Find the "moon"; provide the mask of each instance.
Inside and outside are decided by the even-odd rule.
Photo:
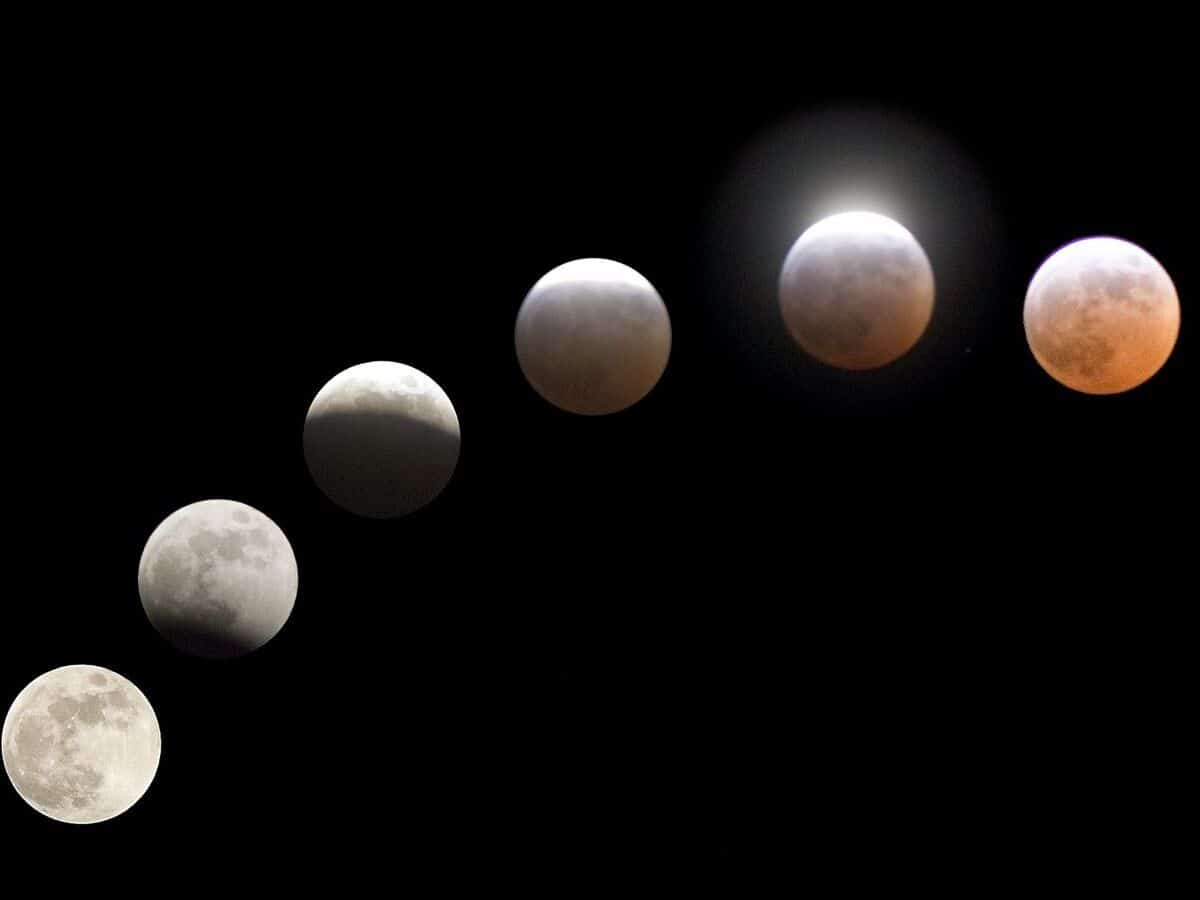
[[[784,322],[792,337],[805,351],[828,365],[849,370],[867,370],[887,365],[907,353],[919,340],[931,319],[935,292],[932,268],[923,248],[904,226],[885,216],[869,212],[848,212],[827,217],[808,228],[793,244],[783,264],[779,285],[779,299]]]
[[[454,407],[446,393],[432,378],[415,368],[397,362],[377,361],[353,366],[330,379],[315,396],[308,411],[303,436],[305,459],[315,483],[334,503],[357,515],[381,519],[405,516],[427,505],[443,491],[456,469],[460,450],[460,424]]]
[[[522,372],[534,390],[550,403],[566,411],[584,415],[604,415],[627,409],[649,394],[665,372],[671,348],[672,332],[668,312],[658,292],[646,278],[627,265],[607,259],[588,258],[571,261],[552,269],[533,285],[519,309],[515,334],[516,351]]]
[[[1110,236],[1080,239],[1056,251],[1041,265],[1029,285],[1024,304],[1024,326],[1029,347],[1041,367],[1061,384],[1083,393],[1103,395],[1125,392],[1147,381],[1165,364],[1177,340],[1180,326],[1180,304],[1174,284],[1157,260],[1137,245]]]
[[[276,635],[290,616],[298,589],[298,570],[293,550],[281,529],[260,511],[239,502],[215,499],[190,504],[169,515],[151,534],[141,556],[138,573],[138,589],[145,612],[155,629],[175,647],[190,654],[208,658],[238,657],[259,648]]]
[[[162,746],[158,721],[147,697],[130,681],[109,669],[88,665],[68,665],[40,675],[20,692],[7,712],[0,737],[5,770],[16,791],[34,809],[52,819],[65,823],[88,824],[104,821],[124,813],[143,796],[156,774]]]

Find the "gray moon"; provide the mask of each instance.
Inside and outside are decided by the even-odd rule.
[[[92,665],[71,665],[52,670],[36,678],[18,694],[7,713],[0,736],[6,773],[20,796],[35,810],[59,822],[88,825],[110,819],[128,810],[143,796],[156,774],[161,750],[161,737],[157,718],[147,698],[133,683],[115,672]]]
[[[460,450],[460,423],[450,398],[434,380],[415,368],[395,362],[375,361],[354,366],[336,375],[319,390],[308,410],[303,432],[304,455],[315,484],[335,503],[354,514],[380,519],[404,516],[426,506],[442,492],[455,472]]]
[[[849,212],[828,217],[812,225],[793,244],[783,264],[778,290],[783,320],[792,337],[805,351],[828,365],[850,370],[867,370],[887,365],[907,353],[919,340],[931,320],[935,293],[932,267],[920,244],[906,228],[888,217],[868,212]]]
[[[626,409],[644,398],[659,381],[667,366],[673,334],[667,309],[653,285],[635,270],[611,259],[577,259],[554,268],[535,283],[523,301],[516,320],[515,341],[519,364],[530,385],[546,400],[565,411],[585,415],[603,415]]]
[[[166,518],[149,537],[139,562],[138,587],[143,607],[152,625],[174,646],[187,653],[208,658],[229,658],[244,655],[264,645],[279,632],[291,614],[298,588],[298,572],[295,556],[285,535],[271,519],[250,506],[230,500],[205,500],[183,507]]]
[[[1165,269],[1145,250],[1129,242],[1108,236],[1078,240],[1053,253],[1040,267],[1029,284],[1024,306],[1024,326],[1029,347],[1041,368],[1066,387],[1089,394],[1112,394],[1127,391],[1147,381],[1165,364],[1177,340],[1180,326],[1180,305],[1176,289]]]

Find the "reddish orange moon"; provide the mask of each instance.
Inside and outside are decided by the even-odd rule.
[[[1111,236],[1081,239],[1058,250],[1043,263],[1030,282],[1024,305],[1024,322],[1028,345],[1041,367],[1061,384],[1083,393],[1105,395],[1128,391],[1147,381],[1166,363],[1176,342],[1180,326],[1180,302],[1173,282],[1155,258],[1137,245]]]

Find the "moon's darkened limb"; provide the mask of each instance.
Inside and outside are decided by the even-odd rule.
[[[457,416],[447,395],[432,379],[412,367],[393,362],[372,362],[349,368],[329,381],[317,394],[306,417],[303,439],[304,455],[313,480],[334,503],[355,514],[378,519],[404,516],[432,502],[450,481],[459,459],[460,431]]]
[[[272,520],[253,508],[232,500],[206,500],[183,507],[164,520],[148,540],[139,565],[138,588],[146,614],[157,631],[180,651],[208,658],[228,658],[244,655],[264,645],[283,627],[293,608],[298,586],[297,562],[285,535]]]
[[[648,280],[628,266],[606,259],[580,259],[560,265],[538,280],[524,300],[517,317],[515,343],[519,364],[530,385],[545,399],[563,410],[585,415],[602,415],[620,411],[640,401],[661,380],[670,354],[672,335],[669,316],[661,298]]]
[[[1112,394],[1130,390],[1151,378],[1169,359],[1180,329],[1180,306],[1174,286],[1166,271],[1150,254],[1133,244],[1116,238],[1090,238],[1070,243],[1049,257],[1038,270],[1028,288],[1023,313],[1027,340],[1034,357],[1047,373],[1069,388],[1089,394]]]
[[[908,231],[892,220],[874,213],[854,212],[836,215],[820,221],[805,231],[791,248],[780,275],[780,307],[786,327],[800,347],[827,364],[851,370],[869,369],[886,365],[908,352],[924,333],[933,311],[934,283],[931,266],[920,245]]]
[[[100,822],[123,813],[141,798],[153,779],[158,766],[161,744],[158,721],[146,697],[131,682],[115,672],[95,666],[71,665],[47,672],[30,683],[14,700],[6,716],[0,738],[5,770],[18,793],[36,810],[60,822],[83,824]]]

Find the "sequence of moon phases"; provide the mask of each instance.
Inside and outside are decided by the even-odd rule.
[[[401,517],[426,506],[444,490],[456,468],[460,450],[460,426],[456,411],[445,391],[429,376],[412,367],[395,362],[375,361],[353,366],[330,379],[314,397],[304,422],[303,443],[306,462],[316,484],[333,502],[352,513],[378,519]]]
[[[212,658],[239,657],[264,645],[281,630],[292,612],[298,588],[297,560],[285,535],[271,519],[250,506],[230,500],[204,500],[176,510],[153,531],[143,550],[138,573],[139,593],[146,615],[163,637],[185,653]],[[33,808],[58,822],[95,823],[121,815],[142,797],[156,774],[162,745],[158,723],[149,701],[136,686],[114,671],[74,664],[47,672],[30,683],[11,704],[0,732],[4,768],[17,792]],[[405,364],[377,361],[351,367],[331,378],[316,395],[306,415],[303,438],[305,460],[316,484],[335,504],[371,519],[400,517],[424,507],[443,491],[457,468],[461,427],[451,400],[432,378]],[[922,247],[904,226],[878,213],[850,212],[823,219],[806,230],[791,247],[780,273],[779,300],[785,326],[799,345],[822,362],[850,371],[883,367],[907,353],[922,336],[932,316],[935,290],[932,268]],[[612,260],[592,258],[565,262],[539,279],[521,303],[514,337],[520,368],[535,391],[557,408],[584,415],[603,415],[629,408],[647,395],[664,375],[673,337],[668,312],[655,287],[634,269]],[[1031,280],[1023,308],[1028,345],[1039,364],[1057,381],[1089,395],[1122,393],[1147,381],[1165,364],[1179,336],[1180,306],[1175,286],[1159,262],[1133,243],[1108,237],[1078,240],[1048,257]]]
[[[109,669],[88,665],[71,665],[55,669],[36,678],[20,692],[7,712],[0,737],[5,771],[18,794],[35,810],[57,821],[76,824],[98,823],[122,814],[143,796],[157,773],[161,748],[161,737],[157,718],[146,696],[130,681]]]
[[[569,412],[593,416],[614,413],[636,404],[654,388],[666,370],[672,342],[672,329],[666,306],[654,286],[633,268],[609,259],[589,258],[570,261],[554,268],[539,279],[524,298],[516,321],[515,344],[520,368],[533,389],[552,405]]]
[[[1173,350],[1180,328],[1180,305],[1174,284],[1157,260],[1136,244],[1110,237],[1095,237],[1072,242],[1051,255],[1037,271],[1028,288],[1024,306],[1024,326],[1029,347],[1040,366],[1062,385],[1087,394],[1113,394],[1127,391],[1147,381],[1164,365]]]
[[[932,268],[923,248],[905,227],[884,215],[868,212],[848,212],[831,216],[812,225],[796,240],[785,259],[779,281],[779,300],[784,322],[793,339],[811,355],[830,366],[851,370],[867,370],[887,365],[907,353],[920,339],[932,316],[935,290]]]
[[[244,655],[264,645],[280,631],[292,611],[298,588],[297,560],[284,533],[270,518],[250,506],[230,500],[205,500],[185,506],[168,516],[152,533],[143,550],[138,571],[138,589],[144,609],[154,628],[175,647],[187,653],[208,658],[230,658]]]

